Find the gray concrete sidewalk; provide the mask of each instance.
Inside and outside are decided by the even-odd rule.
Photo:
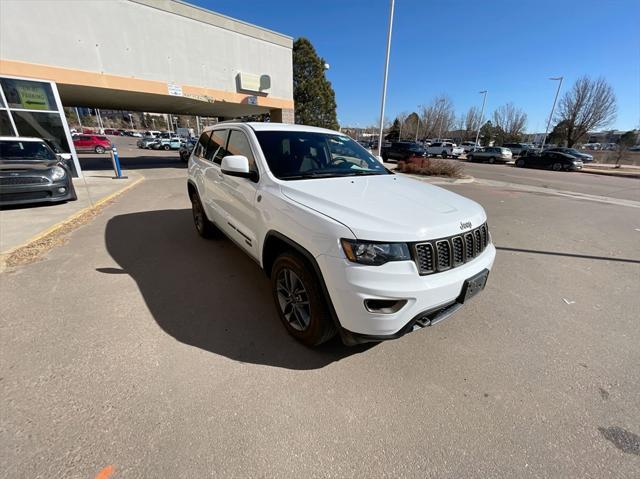
[[[60,224],[91,207],[106,201],[121,191],[132,186],[144,178],[141,174],[131,171],[127,171],[128,179],[112,180],[113,172],[109,171],[87,171],[83,179],[74,179],[74,185],[78,197],[77,201],[55,204],[37,204],[0,210],[0,254],[5,254],[16,248],[44,235]]]

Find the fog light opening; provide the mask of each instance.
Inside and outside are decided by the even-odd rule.
[[[393,300],[371,299],[366,299],[364,302],[365,309],[371,313],[388,314],[392,314],[398,312],[407,302],[407,300]]]
[[[64,193],[66,192],[66,188],[64,187],[60,187],[56,190],[60,193]]]

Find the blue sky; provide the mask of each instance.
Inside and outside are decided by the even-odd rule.
[[[543,131],[557,83],[546,79],[553,76],[565,76],[564,91],[580,76],[605,77],[614,89],[618,102],[618,116],[611,128],[625,129],[640,128],[640,0],[538,0],[396,0],[389,77],[386,116],[392,119],[398,112],[415,110],[417,105],[429,103],[434,96],[445,93],[452,99],[458,114],[481,102],[480,90],[488,89],[487,110],[489,114],[498,106],[510,101],[526,111],[529,118],[527,131]],[[365,126],[376,123],[379,113],[389,4],[388,0],[245,0],[189,0],[193,4],[294,37],[304,36],[310,39],[318,52],[332,66],[327,74],[335,89],[340,124]]]

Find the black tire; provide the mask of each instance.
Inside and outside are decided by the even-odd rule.
[[[105,148],[101,146],[96,146],[95,149],[94,149],[97,154],[101,154],[105,153]]]
[[[165,145],[164,144],[163,149],[166,151],[170,150],[171,146],[170,148],[170,145]]]
[[[552,169],[555,171],[561,171],[563,168],[562,164],[558,162],[557,162],[552,165]]]
[[[467,159],[469,162],[474,162],[474,158],[473,155],[469,155],[468,154]]]
[[[515,162],[515,166],[518,167],[525,167],[525,161],[523,159],[519,159]]]
[[[272,292],[276,309],[285,329],[296,339],[309,346],[317,346],[331,339],[337,332],[334,324],[331,318],[327,304],[318,280],[313,270],[299,255],[289,252],[285,252],[276,259],[272,267],[271,276]]]
[[[496,158],[494,157],[490,157],[488,160],[488,161],[490,164],[494,164],[496,160]]]
[[[442,151],[441,156],[444,159],[448,158],[447,157],[447,153],[446,151]]]
[[[199,196],[196,192],[191,193],[192,212],[194,223],[196,230],[201,237],[208,239],[219,237],[220,233],[215,224],[208,219],[205,212]]]

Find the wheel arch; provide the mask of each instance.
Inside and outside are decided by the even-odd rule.
[[[330,315],[335,325],[342,340],[346,344],[352,344],[351,340],[341,326],[322,273],[318,264],[314,256],[305,248],[295,241],[279,232],[274,230],[271,230],[266,233],[263,243],[262,254],[262,267],[268,277],[271,277],[271,270],[276,259],[280,254],[286,251],[292,251],[300,255],[306,263],[310,266],[318,281],[323,295],[329,310]]]

